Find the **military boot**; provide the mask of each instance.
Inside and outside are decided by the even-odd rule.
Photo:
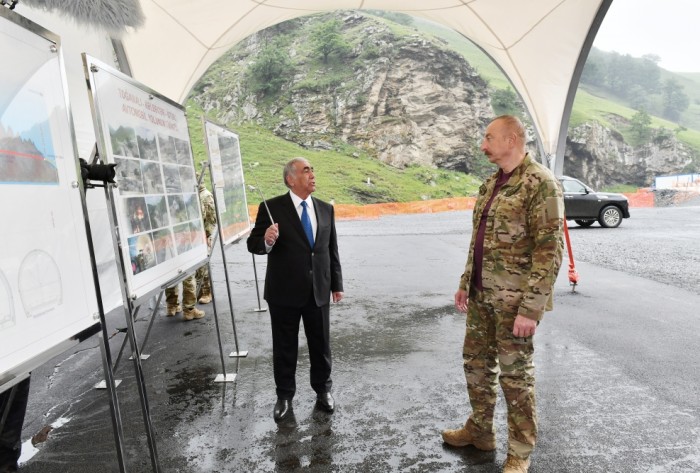
[[[175,316],[178,313],[182,311],[182,307],[179,305],[173,306],[169,305],[167,308],[166,315],[169,317]]]
[[[184,318],[187,322],[188,321],[195,319],[200,319],[204,317],[205,316],[205,312],[194,307],[191,308],[186,308],[183,313]]]
[[[203,290],[198,300],[199,303],[204,305],[210,303],[212,300],[212,296],[210,292],[206,291]]]
[[[487,434],[477,436],[471,433],[465,426],[459,429],[450,429],[442,431],[442,435],[443,441],[449,445],[456,447],[462,447],[472,445],[479,450],[488,451],[492,451],[496,449],[496,439],[494,434],[487,435]]]
[[[530,458],[522,459],[513,455],[508,455],[503,469],[503,473],[527,473],[530,463]]]

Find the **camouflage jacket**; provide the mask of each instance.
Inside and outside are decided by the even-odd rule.
[[[204,185],[199,185],[199,197],[206,236],[209,238],[214,230],[217,223],[216,216],[215,206],[213,197],[211,193]]]
[[[562,261],[563,245],[563,196],[559,183],[548,169],[527,155],[496,195],[488,212],[484,240],[482,272],[482,279],[485,290],[493,291],[495,307],[540,321],[545,310],[552,310],[552,290]],[[493,191],[498,175],[497,171],[483,183],[480,189],[473,213],[473,230],[466,267],[459,284],[460,289],[468,290],[472,277],[475,240],[481,215]]]

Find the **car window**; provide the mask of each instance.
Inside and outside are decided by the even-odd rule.
[[[575,193],[585,193],[585,188],[580,182],[572,180],[562,180],[562,184],[564,192]]]

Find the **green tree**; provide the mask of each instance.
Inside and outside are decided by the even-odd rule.
[[[518,97],[510,87],[505,88],[507,89],[500,89],[494,90],[491,94],[491,99],[492,107],[497,115],[510,114],[519,115],[521,111],[520,103]]]
[[[341,34],[341,22],[337,19],[333,19],[320,24],[312,31],[310,39],[314,51],[322,56],[324,65],[328,62],[328,57],[332,54],[342,55],[349,51],[350,46]]]
[[[651,124],[652,120],[648,113],[643,109],[641,109],[632,117],[630,129],[635,136],[639,144],[644,144],[648,142],[651,136],[652,131]]]
[[[662,93],[664,112],[664,117],[674,121],[678,121],[683,111],[684,111],[690,106],[690,100],[688,96],[684,91],[684,87],[674,78],[669,78],[664,83]]]
[[[604,69],[605,65],[599,58],[591,55],[587,60],[582,71],[581,82],[587,84],[598,86],[604,85],[605,81]]]
[[[635,69],[635,83],[643,87],[648,93],[657,93],[660,88],[660,84],[661,70],[658,64],[660,61],[660,57],[652,54],[642,55],[642,59],[637,61],[638,65]]]
[[[294,73],[294,67],[290,60],[286,51],[277,43],[266,45],[260,52],[249,70],[251,86],[253,92],[262,94],[265,96],[273,94],[278,92]]]

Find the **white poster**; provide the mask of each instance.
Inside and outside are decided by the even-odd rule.
[[[246,199],[245,186],[239,142],[239,138],[237,134],[220,126],[205,120],[205,133],[210,161],[210,165],[212,180],[216,197],[217,213],[217,220],[220,224],[223,242],[228,245],[239,239],[250,230],[250,219]]]
[[[116,187],[113,192],[117,214],[117,225],[121,239],[121,250],[125,266],[129,298],[137,299],[147,296],[178,275],[179,271],[187,271],[206,259],[207,251],[187,122],[183,108],[109,66],[85,54],[96,119],[99,152],[107,163],[116,163]]]
[[[42,363],[37,360],[74,336],[98,322],[96,295],[87,241],[74,142],[70,125],[66,91],[58,38],[4,8],[0,8],[0,62],[2,69],[3,84],[0,88],[0,220],[2,224],[2,244],[0,248],[0,386],[11,378]]]

